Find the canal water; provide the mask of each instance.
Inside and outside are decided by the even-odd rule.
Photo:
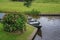
[[[40,30],[40,31],[37,32],[42,34],[39,35],[37,34],[34,40],[60,40],[60,16],[42,16],[37,20],[41,23],[42,27]],[[40,36],[41,35],[43,36]]]

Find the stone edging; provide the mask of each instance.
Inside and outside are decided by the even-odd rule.
[[[60,14],[39,14],[39,16],[60,16]]]
[[[28,38],[28,40],[33,40],[35,35],[36,35],[36,33],[38,29],[36,27],[33,32]]]

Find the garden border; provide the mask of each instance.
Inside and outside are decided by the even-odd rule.
[[[33,40],[35,37],[38,29],[36,28],[35,28],[31,35],[28,37],[28,40]]]

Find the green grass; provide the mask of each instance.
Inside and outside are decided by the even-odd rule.
[[[0,0],[0,12],[25,12],[25,11],[31,11],[33,8],[41,12],[41,13],[60,13],[60,4],[59,3],[40,3],[40,1],[39,0],[35,0],[35,2],[33,2],[30,8],[28,8],[24,6],[24,3],[23,2],[12,2],[8,0],[5,0],[5,1],[4,0]],[[42,0],[41,0],[42,1]],[[39,2],[38,1],[39,1]],[[59,1],[60,2],[60,1]],[[38,2],[38,3],[37,2]]]
[[[33,2],[42,3],[60,3],[60,0],[36,0]]]
[[[40,11],[41,12],[52,12],[50,13],[54,12],[58,12],[56,13],[60,12],[60,4],[56,4],[46,3],[32,3],[32,6],[29,8],[25,7],[22,2],[6,2],[8,3],[4,2],[2,3],[0,3],[0,11],[4,12],[8,11],[6,12],[16,12],[14,11],[19,12],[31,11],[33,8]]]
[[[0,2],[9,2],[11,0],[0,0]]]
[[[16,34],[5,32],[3,30],[3,26],[0,22],[0,40],[27,40],[27,39],[33,31],[34,29],[34,27],[31,27],[31,26],[27,24],[27,31],[22,34]]]

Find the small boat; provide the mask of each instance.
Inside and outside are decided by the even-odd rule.
[[[41,26],[40,22],[35,19],[34,20],[31,16],[29,19],[28,17],[28,24],[29,24],[35,27],[40,28]]]

